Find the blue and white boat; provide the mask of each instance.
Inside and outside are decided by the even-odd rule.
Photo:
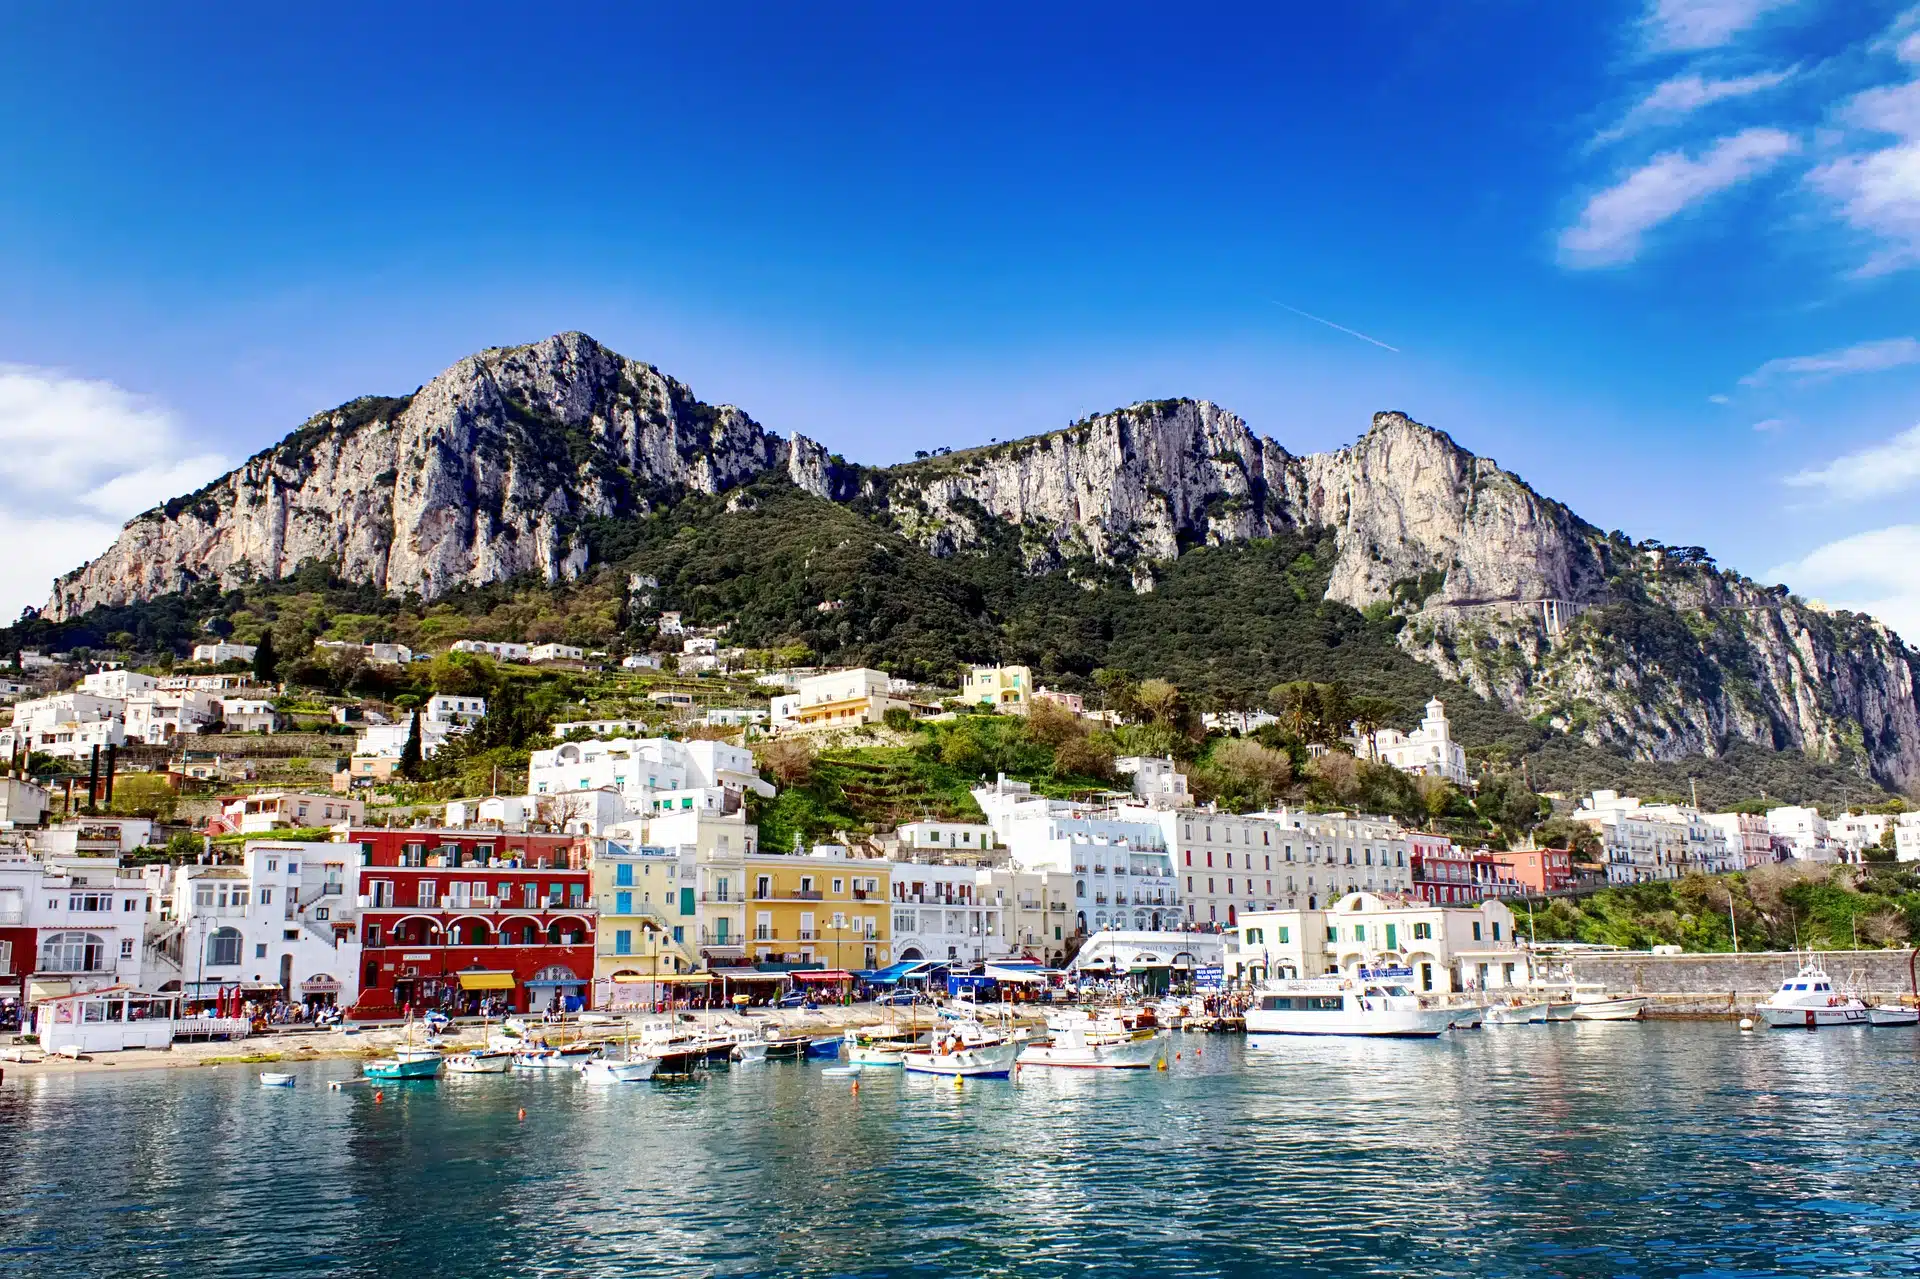
[[[835,1058],[839,1056],[844,1037],[839,1035],[815,1037],[809,1040],[806,1050],[806,1056],[812,1058]]]
[[[384,1081],[430,1079],[439,1077],[443,1064],[443,1058],[436,1052],[431,1058],[418,1056],[408,1059],[394,1058],[372,1061],[365,1064],[362,1071],[368,1078]]]

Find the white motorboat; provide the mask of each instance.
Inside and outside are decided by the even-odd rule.
[[[1050,1067],[1088,1069],[1147,1069],[1162,1056],[1158,1034],[1149,1031],[1137,1033],[1133,1038],[1117,1042],[1091,1040],[1078,1028],[1057,1033],[1051,1041],[1027,1044],[1019,1053],[1015,1063],[1022,1069],[1029,1067]]]
[[[1758,1011],[1770,1028],[1815,1028],[1825,1026],[1862,1026],[1871,1024],[1867,1006],[1857,997],[1835,991],[1828,975],[1818,963],[1809,961],[1758,1007]]]
[[[260,1082],[264,1087],[290,1088],[295,1086],[296,1078],[295,1074],[280,1072],[261,1072],[259,1076]]]
[[[1452,1028],[1456,1030],[1480,1029],[1484,1023],[1486,1009],[1476,1002],[1475,1003],[1442,1005],[1453,1016]]]
[[[1573,1021],[1606,1021],[1637,1020],[1644,1016],[1650,1001],[1643,997],[1602,997],[1577,1000],[1573,1014]]]
[[[927,1036],[916,1029],[896,1026],[881,1026],[855,1032],[847,1044],[847,1057],[850,1064],[897,1068],[903,1066],[906,1053],[922,1045]]]
[[[958,1021],[943,1030],[932,1044],[906,1051],[901,1064],[906,1072],[961,1077],[1008,1077],[1021,1050],[1021,1044],[1015,1040],[1004,1039],[987,1031],[977,1021]]]
[[[1244,1018],[1250,1046],[1260,1048],[1259,1035],[1323,1035],[1431,1038],[1448,1032],[1458,1014],[1456,1009],[1426,1006],[1407,984],[1413,971],[1405,967],[1361,968],[1356,976],[1273,980],[1262,986]]]
[[[1876,1005],[1868,1009],[1869,1023],[1875,1027],[1899,1027],[1920,1025],[1920,1008],[1900,1005]]]
[[[847,1064],[823,1067],[821,1073],[828,1077],[858,1077],[862,1072],[863,1067],[859,1064]]]
[[[763,1040],[752,1039],[743,1036],[737,1039],[730,1055],[732,1061],[738,1063],[763,1063],[767,1057],[767,1043]]]
[[[536,1046],[514,1053],[511,1058],[513,1068],[520,1070],[558,1070],[571,1068],[573,1062],[564,1057],[558,1049],[542,1046]]]
[[[600,1057],[587,1060],[580,1067],[583,1078],[593,1082],[639,1082],[651,1079],[657,1071],[660,1063],[658,1058],[647,1056],[629,1058]]]
[[[1090,1008],[1047,1009],[1042,1015],[1049,1031],[1056,1036],[1072,1032],[1082,1034],[1090,1043],[1122,1042],[1131,1038],[1135,1030],[1124,1017],[1113,1010],[1102,1010]]]
[[[1485,1011],[1485,1025],[1504,1026],[1531,1024],[1543,1024],[1547,1021],[1548,1004],[1544,1001],[1515,1000],[1511,1002],[1497,1002],[1489,1004]]]
[[[449,1056],[446,1060],[446,1068],[449,1074],[460,1075],[505,1074],[514,1065],[513,1054],[501,1051],[477,1050]]]

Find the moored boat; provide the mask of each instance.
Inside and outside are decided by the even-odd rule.
[[[1244,1016],[1251,1046],[1260,1047],[1257,1037],[1265,1035],[1330,1035],[1377,1037],[1434,1038],[1450,1030],[1458,1010],[1427,1006],[1404,982],[1412,978],[1410,968],[1361,968],[1356,976],[1274,980],[1264,984]]]
[[[1801,966],[1798,972],[1758,1006],[1758,1011],[1770,1028],[1798,1028],[1813,1029],[1825,1026],[1862,1026],[1872,1024],[1865,1003],[1854,996],[1835,991],[1827,973],[1817,962],[1809,961]]]
[[[657,1058],[640,1056],[631,1058],[601,1057],[586,1061],[581,1067],[582,1077],[595,1082],[638,1082],[650,1079],[657,1073],[660,1064]]]
[[[261,1072],[259,1076],[260,1083],[266,1087],[290,1088],[295,1086],[296,1076],[290,1073],[278,1072]]]
[[[507,1052],[486,1050],[477,1050],[449,1056],[446,1060],[447,1073],[461,1075],[504,1074],[513,1066],[513,1055]]]
[[[1577,1000],[1572,1018],[1577,1021],[1607,1021],[1636,1020],[1644,1017],[1650,1001],[1643,997],[1634,996],[1630,997],[1603,997]]]
[[[839,1056],[844,1037],[839,1034],[829,1036],[817,1036],[809,1039],[806,1049],[806,1056],[813,1058],[835,1058]]]
[[[1020,1042],[1002,1038],[988,1031],[975,1021],[959,1021],[942,1031],[934,1042],[924,1047],[912,1049],[904,1054],[902,1064],[906,1072],[966,1078],[1008,1077],[1021,1050]]]
[[[1485,1024],[1503,1026],[1531,1024],[1544,1024],[1547,1019],[1547,1003],[1543,1001],[1516,1000],[1508,1002],[1489,1003],[1485,1011]]]
[[[405,1060],[394,1058],[383,1059],[367,1062],[363,1068],[363,1073],[369,1078],[380,1080],[413,1080],[438,1078],[445,1060],[437,1053],[430,1058],[421,1057]]]
[[[1884,1004],[1870,1007],[1868,1013],[1870,1025],[1877,1027],[1899,1027],[1920,1025],[1920,1007]]]
[[[1027,1044],[1019,1052],[1016,1062],[1019,1068],[1040,1067],[1087,1069],[1148,1069],[1164,1052],[1158,1035],[1150,1030],[1118,1042],[1099,1042],[1091,1040],[1079,1029],[1070,1029],[1056,1034],[1052,1040]]]

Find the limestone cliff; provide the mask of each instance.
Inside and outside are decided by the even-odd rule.
[[[575,333],[527,346],[490,350],[459,362],[408,398],[358,400],[314,419],[209,488],[137,517],[102,556],[58,581],[46,611],[55,619],[204,583],[284,576],[312,558],[335,563],[344,577],[426,597],[529,573],[555,582],[587,567],[586,521],[636,516],[688,493],[720,493],[770,472],[825,500],[850,503],[945,556],[1013,543],[1030,571],[1116,569],[1150,590],[1156,567],[1194,546],[1230,544],[1289,530],[1325,530],[1336,551],[1327,597],[1392,620],[1407,651],[1490,698],[1590,741],[1665,760],[1751,743],[1848,763],[1904,790],[1920,784],[1920,719],[1912,650],[1870,618],[1818,611],[1704,561],[1602,533],[1498,466],[1400,413],[1381,413],[1351,446],[1299,457],[1208,401],[1153,401],[1088,418],[1058,432],[878,469],[849,464],[803,436],[780,442],[735,408],[702,405],[682,384]]]
[[[136,517],[104,555],[56,582],[46,612],[55,618],[173,591],[197,582],[286,576],[310,558],[336,562],[344,577],[431,598],[462,584],[481,584],[530,573],[551,581],[577,576],[588,560],[579,524],[588,517],[636,515],[680,492],[721,492],[767,469],[784,456],[784,446],[736,408],[708,406],[654,368],[616,355],[582,334],[568,332],[529,346],[492,349],[459,361],[408,398],[358,400],[317,417],[206,489]]]

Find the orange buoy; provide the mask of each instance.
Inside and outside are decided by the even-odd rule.
[[[852,1094],[857,1096],[859,1089],[859,1084],[856,1079],[851,1086],[851,1090]]]
[[[376,1090],[373,1096],[373,1100],[377,1103],[383,1102],[384,1098],[384,1093],[380,1090]]]
[[[518,1120],[524,1121],[526,1117],[526,1111],[524,1108],[520,1108],[518,1112]]]
[[[1181,1056],[1180,1052],[1176,1052],[1175,1060],[1180,1060]]]

